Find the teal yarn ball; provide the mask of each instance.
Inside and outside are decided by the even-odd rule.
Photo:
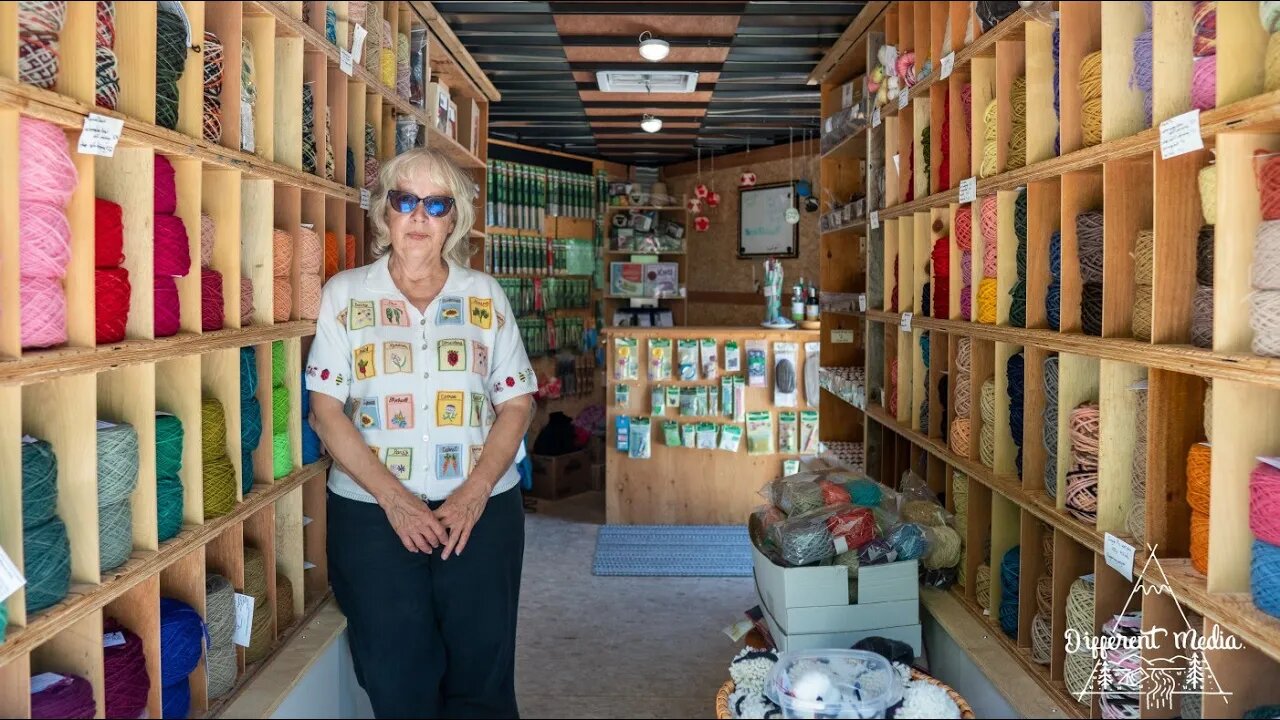
[[[286,353],[283,341],[276,340],[272,344],[272,383],[273,387],[284,385],[287,371]]]
[[[289,388],[282,386],[275,386],[272,391],[273,429],[273,434],[280,434],[287,431],[290,418],[290,397]]]
[[[7,604],[3,602],[0,602],[0,643],[3,643],[5,638],[7,626],[8,613]]]
[[[156,413],[156,472],[158,478],[179,478],[182,467],[185,436],[181,419],[174,415]]]
[[[892,529],[885,539],[897,553],[897,560],[911,560],[923,557],[928,549],[928,544],[924,530],[921,526],[915,523],[904,523]]]
[[[252,454],[249,452],[242,452],[242,495],[246,495],[251,492],[255,478]]]
[[[45,523],[55,515],[57,499],[57,467],[56,456],[51,445],[42,439],[22,444],[22,517],[24,529]]]
[[[282,478],[290,474],[293,470],[293,464],[289,436],[286,434],[277,434],[273,436],[273,472],[276,479]]]
[[[242,400],[241,409],[241,441],[242,451],[251,452],[259,447],[263,431],[261,407],[256,397],[250,397]]]
[[[864,478],[844,483],[844,486],[850,494],[852,504],[863,507],[874,507],[879,505],[882,499],[882,492],[879,484],[869,479]]]
[[[183,523],[184,503],[184,489],[180,479],[176,477],[159,477],[157,481],[157,503],[158,533],[159,541],[163,542],[173,538],[181,531]]]
[[[24,569],[26,578],[26,608],[28,613],[38,612],[56,604],[66,596],[70,582],[71,569],[69,544],[64,522],[56,515],[47,522],[29,529],[24,529],[23,538]]]
[[[240,368],[241,396],[243,400],[256,395],[259,382],[257,368],[256,351],[254,347],[249,346],[240,348]]]
[[[137,431],[130,425],[124,423],[98,429],[97,437],[98,507],[121,502],[128,499],[136,487],[139,462],[139,449]]]
[[[131,500],[127,499],[120,502],[102,506],[98,508],[100,555],[100,569],[103,573],[113,570],[122,565],[129,559],[132,551],[132,507]]]

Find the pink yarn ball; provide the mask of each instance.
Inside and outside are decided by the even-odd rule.
[[[66,296],[60,280],[48,277],[23,277],[20,281],[20,320],[21,340],[23,348],[39,348],[55,346],[67,342]]]
[[[174,168],[168,158],[157,153],[154,157],[154,213],[158,215],[163,214],[172,214],[176,212],[177,194]]]
[[[213,257],[215,242],[215,226],[212,219],[209,215],[201,213],[201,263],[202,267],[207,267],[211,265]]]
[[[154,333],[156,337],[167,337],[177,334],[180,328],[180,298],[174,277],[166,275],[154,276]]]
[[[154,264],[153,273],[157,276],[185,276],[189,273],[191,265],[190,246],[185,224],[180,217],[172,215],[155,215],[154,220]]]
[[[1256,538],[1272,545],[1280,545],[1280,470],[1265,463],[1259,463],[1252,472],[1250,478],[1250,528]]]
[[[20,258],[20,275],[60,279],[64,277],[70,257],[70,227],[62,206],[39,201],[22,201],[19,206]]]
[[[299,310],[300,318],[308,320],[314,320],[318,318],[321,297],[322,279],[318,274],[308,274],[300,275],[299,298],[300,306]]]
[[[314,230],[302,227],[298,245],[296,249],[300,271],[304,274],[319,274],[323,271],[324,247],[319,235]]]
[[[960,303],[962,319],[968,321],[972,321],[972,313],[971,286],[966,284],[961,291]]]
[[[68,150],[67,137],[61,128],[50,123],[21,116],[19,130],[19,201],[40,201],[64,207],[78,182],[78,173]]]
[[[273,316],[274,322],[289,322],[292,309],[292,286],[287,277],[275,277],[273,289],[274,295],[273,305],[274,311]]]
[[[1207,110],[1216,107],[1216,54],[1205,57],[1195,58],[1194,65],[1191,92],[1191,99],[1193,107],[1203,110]]]
[[[984,277],[993,278],[997,277],[997,241],[998,225],[997,202],[996,196],[992,195],[981,199],[981,224],[983,243],[983,271]]]
[[[972,256],[970,252],[963,252],[961,255],[960,267],[962,284],[967,286],[971,284],[972,274]]]

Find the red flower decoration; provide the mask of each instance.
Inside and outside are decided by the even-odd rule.
[[[326,380],[329,378],[330,372],[328,369],[324,369],[321,373],[321,378],[322,380]]]
[[[505,381],[507,387],[514,387],[515,382],[514,377],[508,376]]]

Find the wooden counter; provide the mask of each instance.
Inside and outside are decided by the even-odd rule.
[[[744,424],[726,417],[706,418],[681,417],[675,408],[667,409],[663,416],[650,416],[650,385],[709,386],[712,380],[678,381],[678,340],[713,338],[717,344],[719,375],[724,376],[724,342],[737,340],[742,350],[742,373],[746,376],[746,343],[750,340],[767,340],[767,386],[746,388],[747,411],[771,411],[774,423],[774,447],[776,451],[778,408],[773,405],[774,342],[789,342],[797,344],[797,406],[780,410],[817,410],[817,397],[810,406],[804,390],[804,343],[819,341],[820,330],[771,330],[760,327],[718,327],[626,328],[614,327],[601,332],[607,351],[604,394],[608,418],[606,433],[606,522],[628,524],[741,524],[753,508],[762,502],[756,493],[765,482],[782,474],[782,460],[800,457],[794,454],[749,455]],[[739,425],[744,430],[738,452],[666,446],[661,425],[665,419],[683,423],[705,420]],[[634,459],[616,449],[615,416],[651,417],[651,458]],[[647,371],[649,338],[671,338],[673,353],[671,380],[649,383]],[[639,379],[622,382],[615,379],[616,338],[637,338]],[[614,389],[618,384],[631,386],[627,407],[616,406]],[[713,380],[718,392],[720,379]]]

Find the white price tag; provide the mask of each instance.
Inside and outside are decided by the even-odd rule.
[[[847,539],[843,536],[837,536],[833,538],[833,545],[837,554],[842,554],[849,551],[849,544]]]
[[[103,636],[103,648],[107,648],[114,647],[126,644],[126,641],[122,632],[115,632],[105,633]]]
[[[45,672],[31,677],[30,682],[30,693],[35,694],[41,692],[62,681],[64,678],[63,674],[52,672]]]
[[[958,202],[962,204],[968,203],[972,203],[976,201],[976,177],[970,177],[961,181],[959,185],[959,195]]]
[[[1149,386],[1147,379],[1142,379],[1137,381],[1136,381],[1131,385],[1129,389],[1137,391],[1140,390],[1148,390]]]
[[[878,127],[881,123],[881,111],[879,105],[873,109],[872,116],[872,128]]]
[[[858,306],[860,312],[866,312],[867,308],[867,295],[864,293],[858,295]]]
[[[123,119],[109,117],[90,112],[84,121],[81,134],[78,141],[77,151],[82,154],[87,154],[105,157],[113,157],[115,148],[123,130]]]
[[[879,215],[878,211],[873,211],[870,213],[870,217],[869,221],[871,230],[877,230],[880,226]]]
[[[889,74],[894,74],[896,71],[896,62],[898,54],[896,46],[888,45],[884,51],[885,56],[886,68]]]
[[[1280,470],[1280,458],[1272,456],[1260,456],[1256,458],[1261,462],[1279,470]]]
[[[360,208],[368,211],[370,204],[370,190],[362,188],[359,192],[360,194]]]
[[[829,116],[824,122],[824,134],[828,134],[832,132],[833,126],[834,116]]]
[[[899,91],[897,98],[897,106],[899,110],[905,109],[910,101],[908,89],[904,88]]]
[[[7,554],[0,547],[0,603],[25,584],[26,580],[19,571]]]
[[[895,172],[900,172],[900,153],[895,153],[892,158],[894,166]]]
[[[314,520],[310,517],[304,515],[302,519],[302,526],[305,527],[310,524]]]
[[[359,61],[362,57],[363,45],[368,31],[360,24],[356,24],[353,34],[353,40],[351,50],[351,55],[355,61]]]
[[[340,70],[350,77],[353,73],[353,56],[348,51],[339,49]]]
[[[1196,109],[1168,119],[1160,123],[1160,147],[1162,159],[1167,159],[1198,150],[1203,149],[1203,140],[1201,134],[1199,118],[1200,110]]]
[[[251,640],[251,635],[255,601],[253,596],[235,593],[235,626],[233,640],[235,644],[245,647],[249,647]]]
[[[854,83],[851,81],[844,84],[841,89],[842,95],[842,109],[850,107],[853,103],[853,99]]]
[[[954,52],[944,55],[941,59],[941,65],[939,78],[944,79],[948,78],[952,72],[954,64]]]
[[[900,328],[902,332],[910,333],[912,329],[912,321],[913,313],[909,312],[905,312],[901,315],[900,322]]]
[[[314,568],[317,566],[312,562],[304,560],[303,566],[304,570],[309,570]]]
[[[38,438],[28,435],[24,435],[22,438],[22,444],[29,444],[39,442]]]
[[[831,332],[831,342],[834,344],[846,344],[854,342],[854,331],[845,329],[833,329]]]
[[[1133,582],[1133,569],[1135,553],[1135,547],[1108,532],[1105,536],[1104,543],[1104,554],[1107,565],[1126,577],[1129,582]]]

